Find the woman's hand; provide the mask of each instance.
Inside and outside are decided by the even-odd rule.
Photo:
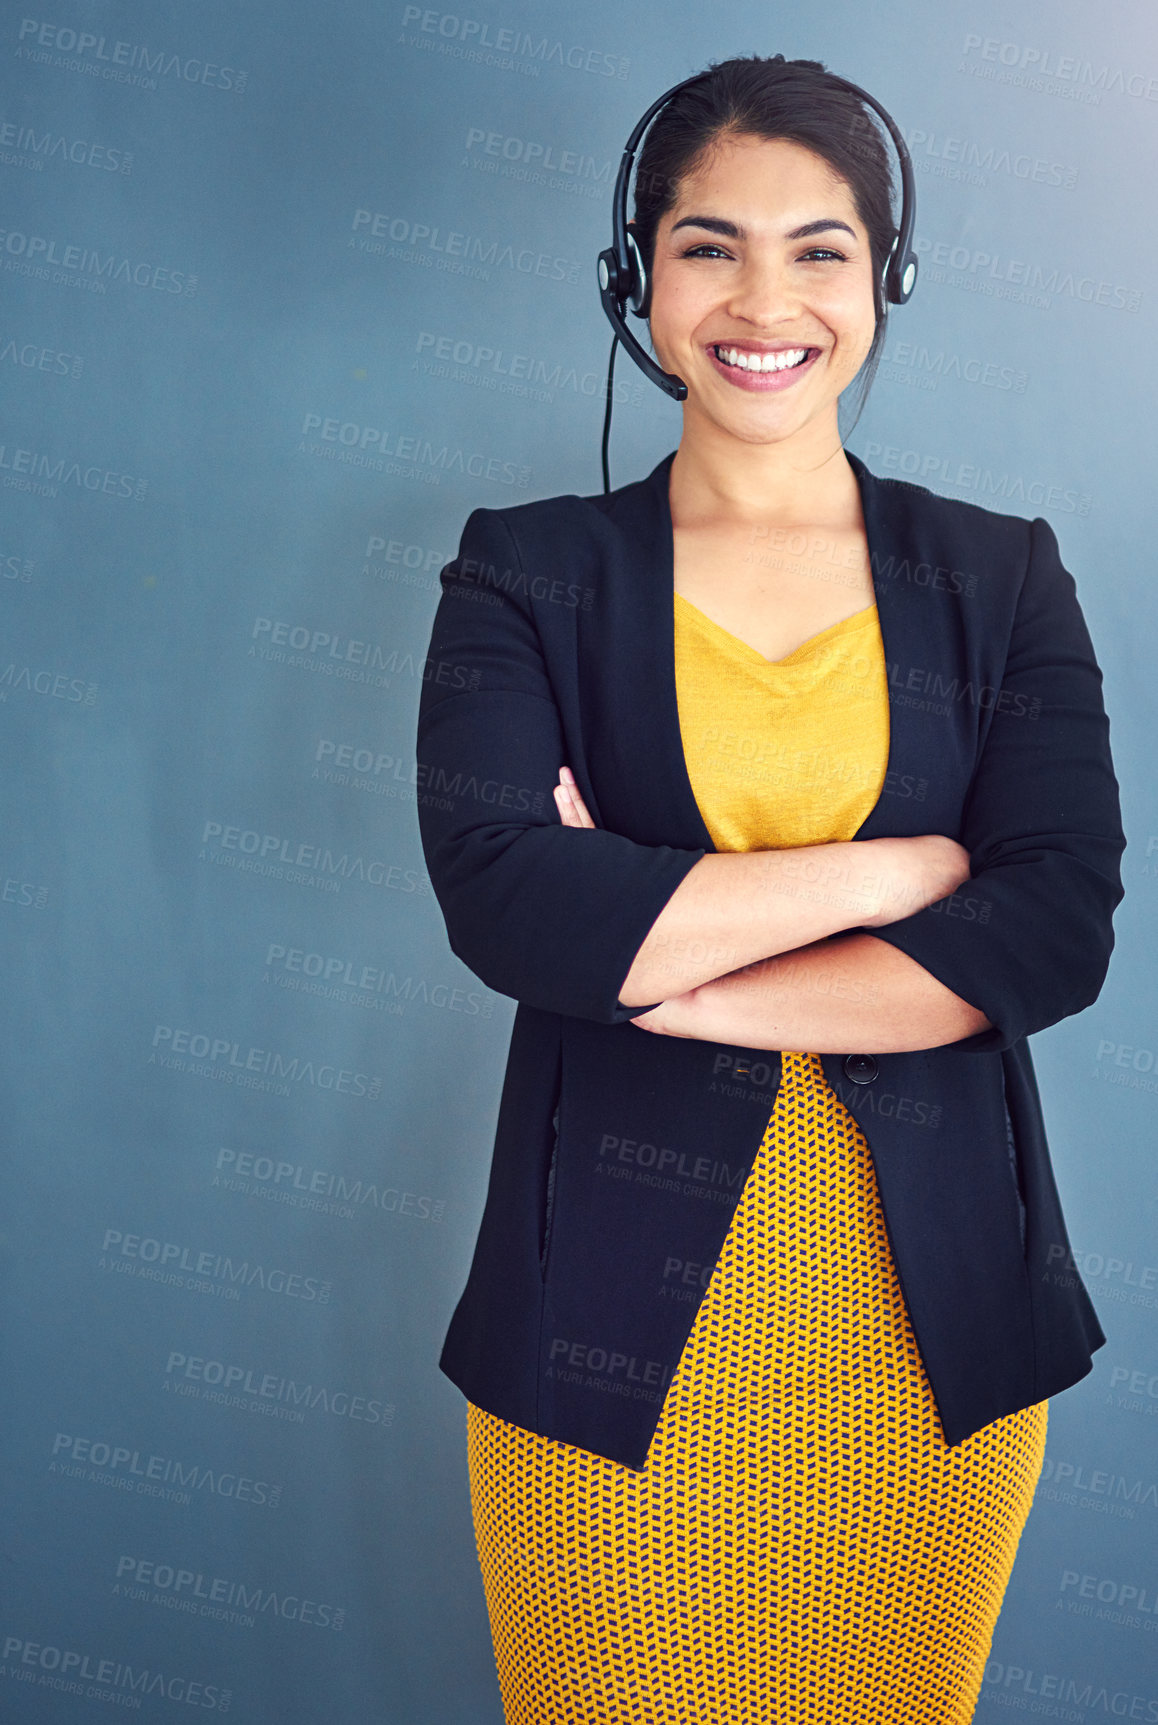
[[[864,928],[881,927],[902,919],[953,893],[971,877],[969,852],[959,843],[942,835],[931,834],[898,838],[883,838],[864,842],[873,848],[873,866],[879,865],[882,877],[879,911],[862,919]]]
[[[695,998],[698,990],[694,989],[665,1000],[629,1022],[651,1032],[688,1038],[695,1037]],[[579,792],[569,766],[560,767],[560,781],[553,792],[562,824],[566,826],[591,828],[595,825]]]
[[[664,1001],[628,1022],[651,1032],[690,1039],[702,1038],[699,1015],[697,1011],[698,989],[694,988]]]
[[[594,828],[594,823],[579,792],[570,768],[564,765],[560,769],[560,782],[554,789],[555,801],[563,826]]]

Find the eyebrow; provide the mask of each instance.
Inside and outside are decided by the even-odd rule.
[[[696,215],[688,216],[673,224],[672,233],[686,226],[695,226],[728,238],[743,240],[748,237],[742,226],[725,219]],[[795,240],[831,229],[841,229],[856,238],[855,232],[846,222],[833,218],[822,218],[803,225],[786,233],[784,237],[789,240]]]

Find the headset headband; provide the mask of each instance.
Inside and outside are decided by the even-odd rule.
[[[650,282],[637,244],[627,225],[628,188],[636,151],[643,134],[657,113],[679,92],[713,75],[709,70],[680,81],[653,102],[632,130],[621,160],[613,193],[612,246],[598,254],[597,275],[602,306],[615,332],[609,366],[603,446],[604,491],[610,490],[607,456],[612,401],[611,390],[616,342],[621,342],[633,360],[655,384],[678,402],[687,399],[687,386],[676,374],[664,372],[625,324],[627,309],[645,319],[650,298]],[[861,98],[880,116],[892,138],[900,162],[902,206],[899,225],[884,273],[885,297],[892,303],[905,304],[914,290],[919,264],[911,246],[916,210],[914,179],[910,155],[899,129],[884,107],[859,85],[830,73],[830,80]],[[771,60],[790,65],[780,53]]]

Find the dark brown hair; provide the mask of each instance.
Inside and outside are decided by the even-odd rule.
[[[849,187],[854,207],[869,236],[876,324],[873,341],[860,372],[859,418],[879,361],[886,333],[888,305],[882,287],[883,272],[898,229],[892,214],[894,186],[890,153],[892,146],[871,110],[857,95],[841,86],[818,60],[778,61],[753,55],[710,64],[697,82],[680,92],[657,114],[644,139],[635,174],[633,230],[648,272],[649,285],[659,222],[675,203],[681,180],[697,168],[723,133],[793,141],[823,157]]]

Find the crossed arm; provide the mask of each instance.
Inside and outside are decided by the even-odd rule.
[[[619,995],[625,1007],[662,1001],[630,1022],[652,1032],[764,1049],[798,1049],[819,1052],[900,1052],[940,1046],[991,1028],[989,1019],[906,954],[863,930],[891,922],[951,893],[969,877],[968,853],[952,840],[934,836],[841,843],[792,850],[707,854],[693,867],[668,900],[632,963]],[[595,825],[566,766],[554,794],[562,824],[574,827]]]
[[[966,616],[972,632],[1010,627],[1000,684],[967,785],[959,784],[959,844],[935,834],[747,854],[656,842],[657,823],[642,822],[639,841],[610,830],[564,835],[563,824],[594,825],[569,802],[567,819],[543,819],[533,797],[558,777],[572,747],[544,652],[546,638],[571,665],[560,607],[520,597],[528,557],[540,555],[582,499],[563,499],[560,517],[528,518],[523,548],[504,512],[479,509],[466,522],[459,559],[445,567],[420,698],[417,750],[426,793],[417,802],[423,849],[454,953],[490,987],[534,1009],[744,1047],[896,1053],[948,1045],[977,1053],[998,1052],[1092,1004],[1103,985],[1114,943],[1112,915],[1123,895],[1120,860],[1125,843],[1099,670],[1075,590],[1050,525],[1041,517],[970,542],[980,561],[996,558],[983,610]],[[485,569],[512,576],[499,606],[449,603],[457,575]],[[967,879],[983,892],[985,917],[962,917],[949,895]],[[486,792],[495,786],[533,803],[533,818],[503,812]],[[880,881],[920,887],[913,898],[892,898]],[[838,873],[812,883],[806,870],[818,866]],[[878,882],[840,872],[853,861]]]

